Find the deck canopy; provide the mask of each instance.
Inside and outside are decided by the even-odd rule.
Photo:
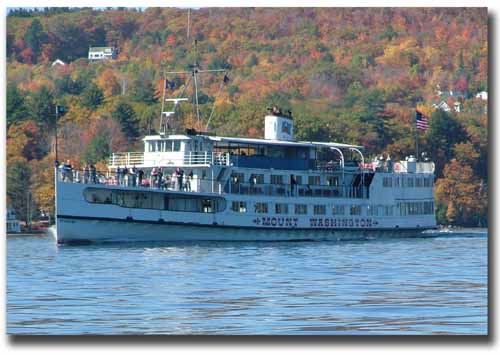
[[[364,148],[361,146],[353,145],[331,142],[317,142],[295,141],[272,140],[253,138],[237,138],[233,137],[211,136],[207,136],[205,137],[215,142],[222,142],[247,145],[267,145],[282,146],[299,147],[312,148],[310,147],[322,148],[333,147],[341,149],[347,149],[351,148],[362,149]]]

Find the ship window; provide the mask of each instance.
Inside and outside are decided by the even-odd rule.
[[[302,183],[302,176],[298,175],[294,175],[295,179],[297,185],[301,185]]]
[[[156,146],[155,141],[149,141],[148,144],[148,151],[151,152],[156,152]]]
[[[399,177],[395,177],[394,180],[394,185],[395,187],[399,187],[400,186],[400,182]]]
[[[361,205],[351,205],[350,211],[350,215],[361,215],[362,208]]]
[[[308,179],[308,184],[311,185],[320,185],[320,176],[309,176]]]
[[[256,213],[268,213],[268,204],[266,203],[257,202],[254,206],[255,212]]]
[[[270,175],[270,180],[271,184],[283,184],[283,176],[281,175]]]
[[[288,214],[288,205],[286,204],[280,203],[276,203],[275,206],[275,213],[278,214]]]
[[[339,180],[338,176],[328,176],[327,178],[327,182],[329,186],[339,186]]]
[[[232,211],[240,213],[246,213],[247,209],[246,204],[246,202],[240,201],[232,201],[232,208],[231,206]]]
[[[314,205],[313,208],[314,214],[317,215],[325,215],[326,213],[326,206],[324,205]]]
[[[305,204],[295,204],[295,214],[307,214],[307,205]]]
[[[345,214],[345,210],[344,205],[333,205],[332,212],[333,215],[343,215]]]
[[[112,194],[111,190],[101,189],[88,189],[88,188],[84,190],[84,197],[86,201],[90,203],[107,204],[111,204],[112,202]]]
[[[368,205],[367,208],[367,215],[370,216],[378,216],[378,207],[374,205]]]
[[[415,181],[415,185],[418,189],[418,187],[422,187],[423,183],[422,184],[422,179],[420,178],[416,178]]]
[[[244,173],[234,172],[232,172],[231,175],[231,181],[233,184],[240,183],[244,182]]]
[[[407,180],[407,187],[414,187],[414,179],[411,177],[410,176]]]
[[[176,152],[180,151],[181,149],[181,141],[177,140],[174,140],[173,143],[173,151]]]
[[[115,190],[95,188],[86,188],[83,193],[85,200],[90,203],[109,204],[115,205],[126,208],[134,208],[147,209],[164,210],[186,212],[202,212],[207,213],[222,212],[226,207],[224,199],[219,197],[213,198],[209,198],[202,196],[189,196],[172,194],[157,192],[130,191],[122,190]]]
[[[249,181],[250,183],[255,184],[264,184],[264,175],[262,174],[251,174]]]
[[[392,177],[384,177],[383,180],[383,186],[386,187],[392,187]]]
[[[383,213],[384,216],[393,216],[394,212],[394,206],[381,206]]]

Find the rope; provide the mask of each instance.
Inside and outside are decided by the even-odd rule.
[[[215,97],[211,112],[211,113],[207,122],[206,129],[208,132],[209,125],[213,115],[215,108],[216,101],[221,91],[223,86],[224,86],[224,80],[223,80],[220,85],[217,93]]]

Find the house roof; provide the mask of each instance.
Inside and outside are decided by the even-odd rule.
[[[111,52],[115,49],[112,47],[90,47],[89,50],[89,52]]]

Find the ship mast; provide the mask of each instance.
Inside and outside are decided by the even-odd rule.
[[[185,71],[164,71],[164,81],[162,99],[162,103],[160,123],[160,134],[165,135],[170,127],[169,123],[171,118],[175,113],[178,104],[189,99],[183,96],[189,84],[189,80],[193,80],[193,111],[196,116],[196,125],[201,128],[202,119],[199,106],[199,90],[200,74],[209,74],[224,73],[224,77],[218,92],[217,93],[217,97],[220,92],[222,85],[226,83],[228,79],[227,73],[227,69],[201,69],[201,68],[198,62],[198,43],[197,39],[194,39],[193,44],[194,59],[192,64],[189,65],[189,70]],[[184,75],[188,77],[184,90],[180,98],[167,98],[167,89],[173,89],[173,82],[169,81],[168,78],[173,75]],[[207,119],[206,128],[207,129],[214,111],[215,105],[215,100],[210,115],[211,116]],[[173,102],[173,110],[166,111],[165,108],[167,102]],[[190,9],[188,9],[188,30],[187,35],[189,40],[190,32]]]

